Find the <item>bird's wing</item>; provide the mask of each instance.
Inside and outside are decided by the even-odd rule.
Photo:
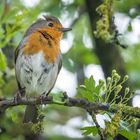
[[[20,51],[25,45],[27,41],[28,37],[29,36],[25,37],[24,36],[24,40],[23,38],[22,40],[19,44],[15,51],[15,56],[14,61],[15,59],[15,63],[16,65],[16,61]]]
[[[14,59],[15,63],[15,68],[17,66],[16,65],[17,59],[21,49],[22,49],[25,44],[26,39],[25,41],[25,39],[27,38],[23,39],[23,42],[22,40],[18,46],[15,51],[15,56],[14,54],[15,57]],[[17,71],[16,68],[15,69],[16,71],[15,73],[18,86],[19,90],[21,94],[23,93],[25,88],[20,85],[19,79],[18,75],[19,75]]]
[[[58,75],[60,71],[62,66],[62,57],[60,57],[58,68]]]
[[[14,61],[16,65],[16,62],[19,52],[20,49],[19,46],[18,46],[15,51],[15,55],[13,56],[15,56],[14,60],[16,61]]]

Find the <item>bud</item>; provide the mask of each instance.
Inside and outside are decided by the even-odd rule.
[[[121,91],[122,87],[123,86],[119,85],[116,87],[115,93],[119,93]]]
[[[105,82],[104,81],[100,79],[99,81],[99,85],[103,85]]]
[[[120,76],[116,73],[113,73],[115,74],[112,76],[117,77]]]
[[[120,76],[116,73],[113,74],[113,79],[115,80],[119,78]]]
[[[117,83],[120,79],[121,78],[120,75],[117,75],[116,79],[117,81]]]
[[[115,69],[113,70],[112,71],[112,75],[116,74],[117,73]]]
[[[128,80],[129,76],[127,75],[125,75],[123,80],[125,81]]]
[[[128,87],[126,88],[125,89],[125,94],[128,94],[130,90]]]
[[[110,83],[111,81],[111,77],[107,77],[107,83]]]

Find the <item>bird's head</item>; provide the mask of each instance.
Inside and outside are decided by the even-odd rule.
[[[71,30],[71,28],[64,28],[60,22],[56,17],[50,16],[44,16],[44,19],[40,19],[38,20],[30,26],[25,35],[25,36],[29,35],[34,32],[38,31],[44,34],[44,35],[47,34],[51,36],[53,38],[58,39],[60,40],[63,35],[63,33]]]

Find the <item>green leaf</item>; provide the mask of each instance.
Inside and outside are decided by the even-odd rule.
[[[101,90],[103,90],[105,88],[105,84],[103,80],[99,80],[99,83],[95,88],[96,93],[100,94]]]
[[[84,86],[80,86],[78,89],[79,93],[81,94],[83,98],[87,99],[89,101],[95,101],[94,97],[91,92],[92,91],[90,91]]]
[[[137,138],[137,134],[134,132],[125,130],[125,129],[121,130],[120,129],[119,134],[120,134],[127,138],[129,140],[135,140]]]
[[[87,136],[91,134],[94,136],[96,136],[98,134],[98,130],[96,126],[88,126],[90,127],[85,127],[80,129],[84,131],[83,134],[85,136]]]
[[[10,33],[12,29],[11,25],[7,24],[6,25],[6,32],[9,33]]]
[[[4,28],[3,30],[2,25],[0,25],[0,40],[1,44],[0,42],[0,48],[4,47],[3,46],[2,43],[2,39],[3,41],[5,37],[4,32]]]
[[[93,76],[89,77],[91,78],[85,80],[85,85],[88,90],[92,92],[91,93],[94,91],[95,87],[95,79],[94,81]]]
[[[0,70],[4,70],[5,69],[7,65],[6,58],[1,49],[0,50]]]
[[[101,84],[100,85],[101,81],[98,86],[95,86],[95,79],[94,81],[93,77],[92,75],[89,79],[85,79],[84,85],[81,85],[78,89],[79,93],[81,94],[83,98],[87,99],[89,101],[94,102],[92,101],[97,102],[100,100],[99,94],[100,92],[101,87],[102,89],[103,84]]]
[[[129,131],[128,125],[129,127],[129,122],[122,120],[121,119],[120,124],[121,129],[123,129]]]
[[[4,82],[4,80],[2,78],[2,72],[0,70],[0,88],[3,86]]]
[[[4,7],[3,0],[0,5],[0,21],[3,15],[4,9]]]
[[[61,100],[64,98],[64,94],[61,92],[59,93],[52,93],[49,95],[53,96],[53,102],[54,102],[58,104],[64,104],[65,101]]]
[[[7,15],[3,17],[2,22],[3,23],[5,23],[10,24],[15,23],[15,18],[13,18],[13,15],[16,15],[18,11],[18,8],[13,8],[11,11],[6,14]]]

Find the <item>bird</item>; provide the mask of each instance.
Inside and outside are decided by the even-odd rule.
[[[44,18],[40,18],[29,27],[15,51],[15,73],[17,81],[18,88],[19,90],[17,98],[18,97],[26,97],[27,99],[31,97],[35,98],[48,96],[48,95],[54,86],[55,83],[58,75],[62,66],[62,56],[60,48],[60,42],[63,36],[64,32],[70,31],[72,29],[70,28],[64,28],[58,18],[57,18],[53,16],[44,16]],[[24,116],[23,122],[26,123],[36,123],[38,122],[37,117],[38,116],[37,105],[27,105]]]

